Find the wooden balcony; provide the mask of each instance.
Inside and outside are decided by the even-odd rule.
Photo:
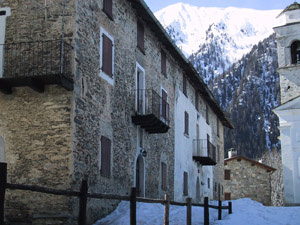
[[[53,41],[25,42],[4,44],[0,45],[0,91],[6,94],[12,94],[12,87],[17,87],[28,86],[39,92],[43,92],[45,85],[59,84],[67,90],[73,90],[73,77],[71,67],[72,53],[73,51],[72,46],[60,40],[55,40]]]
[[[132,116],[132,121],[135,125],[139,125],[149,133],[164,133],[168,132],[169,128],[169,104],[153,90],[138,89],[140,90],[134,90],[135,94],[136,104],[135,111],[135,115]]]
[[[216,148],[209,140],[203,139],[194,139],[193,142],[193,160],[199,163],[204,166],[212,166],[217,164],[216,159]]]

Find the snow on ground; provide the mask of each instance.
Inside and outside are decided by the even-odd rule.
[[[244,199],[232,200],[233,214],[229,215],[227,210],[223,210],[223,219],[220,221],[217,220],[217,209],[210,209],[210,224],[217,225],[300,225],[300,207],[266,207],[259,203],[245,197]],[[137,225],[159,225],[163,224],[164,216],[164,206],[160,204],[137,203]],[[125,225],[130,224],[129,214],[130,216],[130,207],[129,202],[122,201],[114,212],[94,224],[95,225]],[[186,224],[186,207],[176,206],[170,206],[170,225],[182,225]],[[192,224],[203,224],[204,218],[204,212],[202,207],[193,207],[192,214]],[[217,201],[214,201],[209,204],[217,205]],[[223,205],[228,205],[228,202],[223,202]]]

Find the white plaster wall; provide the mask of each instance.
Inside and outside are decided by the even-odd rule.
[[[286,204],[289,205],[300,204],[300,175],[298,169],[299,165],[298,164],[298,159],[300,156],[300,109],[290,109],[282,111],[276,113],[279,115],[280,122],[281,144],[282,157],[283,171],[284,191],[285,199]]]
[[[213,185],[212,187],[213,175],[212,166],[202,166],[198,165],[193,159],[193,140],[196,139],[196,125],[198,121],[200,132],[200,139],[207,139],[207,133],[212,137],[211,130],[210,126],[206,124],[206,120],[199,114],[198,119],[197,117],[198,113],[194,106],[191,102],[181,91],[178,87],[176,87],[175,118],[175,162],[174,185],[174,197],[175,201],[185,201],[186,197],[190,197],[195,200],[196,198],[196,186],[197,176],[199,176],[200,182],[200,198],[207,196],[211,199],[213,198]],[[184,171],[188,173],[188,196],[183,196],[183,175]],[[185,110],[189,115],[189,134],[187,137],[184,133],[184,114]],[[210,189],[207,188],[207,178],[209,177],[211,181]]]

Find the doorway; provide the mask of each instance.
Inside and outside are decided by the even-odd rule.
[[[144,160],[141,154],[139,154],[139,155],[136,162],[136,195],[139,197],[143,197],[145,196],[144,179]]]

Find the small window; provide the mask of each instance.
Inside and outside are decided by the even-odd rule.
[[[195,91],[195,107],[198,112],[199,110],[199,100],[198,93],[199,92]]]
[[[4,163],[6,162],[5,151],[5,145],[4,140],[0,135],[0,163]]]
[[[218,144],[217,146],[217,161],[220,162],[220,154],[221,154],[220,150],[220,146]]]
[[[111,20],[113,20],[112,7],[112,0],[104,0],[103,3],[103,10]]]
[[[185,75],[183,75],[183,93],[186,97],[187,95],[187,81]]]
[[[142,53],[145,53],[144,46],[144,26],[142,22],[140,21],[138,21],[137,24],[137,45],[139,49],[140,49]]]
[[[206,122],[209,126],[209,108],[207,104],[206,107]]]
[[[184,134],[189,135],[189,115],[185,110],[185,125],[184,128],[185,126]]]
[[[217,134],[218,138],[220,136],[219,127],[220,129],[219,123],[219,119],[217,117]]]
[[[188,176],[187,172],[184,172],[184,182],[183,195],[186,196],[188,195]]]
[[[300,62],[300,41],[296,41],[292,43],[291,48],[291,58],[292,64],[299,64]]]
[[[226,180],[230,180],[230,175],[231,171],[229,170],[225,170],[224,173],[224,179]]]
[[[169,118],[168,118],[169,116],[168,109],[169,111],[168,106],[168,97],[167,93],[163,88],[162,91],[162,98],[161,102],[162,100],[161,108],[162,106],[161,111],[161,116],[164,121],[167,122]]]
[[[167,75],[166,66],[166,55],[165,50],[164,52],[161,48],[161,72],[165,77]]]
[[[167,167],[166,163],[163,163],[162,161],[161,166],[161,186],[162,190],[165,190],[166,192],[167,188]]]
[[[225,200],[231,200],[231,193],[229,193],[225,192]]]
[[[217,182],[215,182],[214,187],[214,191],[217,192]]]
[[[105,177],[110,177],[111,175],[111,140],[103,136],[101,136],[101,175]]]
[[[114,41],[112,37],[103,29],[101,29],[101,33],[100,59],[100,67],[101,71],[100,72],[100,76],[106,80],[110,83],[113,84],[114,62]]]
[[[208,177],[207,182],[208,189],[210,189],[210,177],[209,179]]]

